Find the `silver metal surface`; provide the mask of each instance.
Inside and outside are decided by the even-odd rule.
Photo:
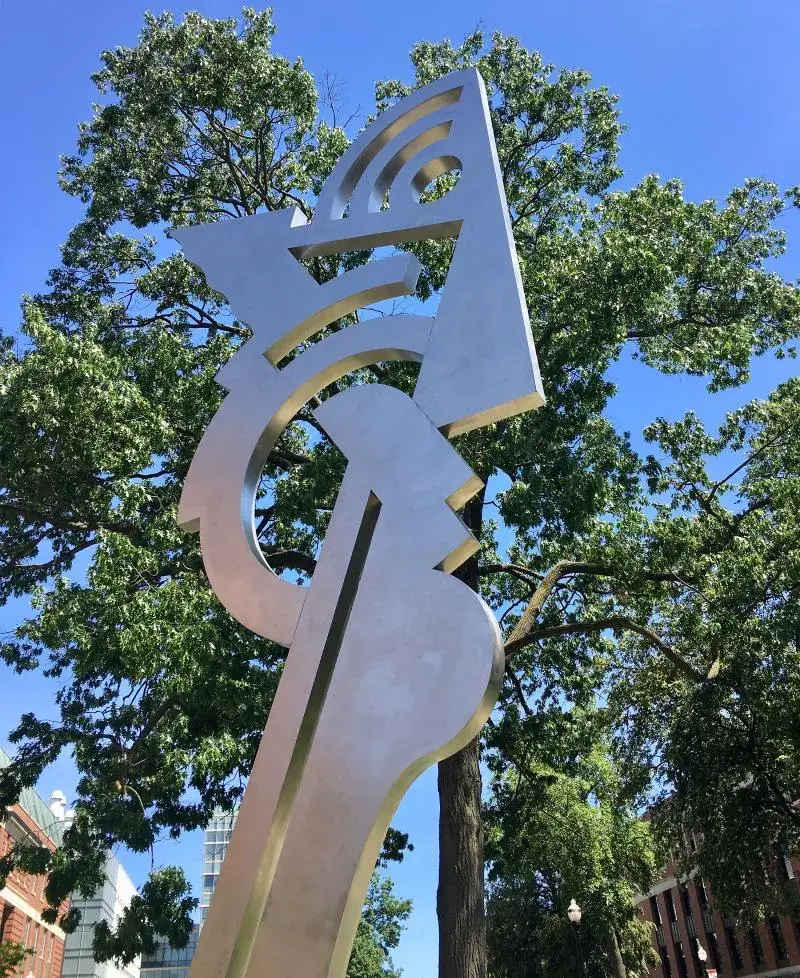
[[[183,527],[199,533],[208,578],[224,606],[248,628],[290,649],[195,958],[190,978],[343,978],[365,893],[389,821],[408,786],[425,768],[465,745],[480,730],[496,698],[503,671],[501,636],[490,610],[476,594],[448,575],[479,547],[455,512],[480,488],[480,481],[449,444],[448,437],[541,405],[543,397],[483,86],[478,71],[466,69],[419,89],[382,114],[349,148],[326,181],[311,223],[296,208],[172,232],[212,286],[227,296],[234,314],[252,327],[253,336],[217,376],[229,392],[200,442],[185,483],[178,517]],[[393,358],[422,361],[414,398],[378,383],[352,386],[325,401],[315,412],[317,421],[347,458],[347,469],[310,587],[293,585],[272,573],[258,546],[253,511],[260,472],[280,433],[312,396],[356,368]],[[280,360],[334,320],[381,299],[413,293],[420,270],[416,259],[406,253],[374,261],[319,286],[297,258],[447,235],[458,239],[436,316],[394,316],[363,322],[312,344],[282,369]],[[463,170],[453,190],[437,201],[420,204],[420,193],[432,179],[454,168]]]

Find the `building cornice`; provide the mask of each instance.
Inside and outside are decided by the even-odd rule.
[[[43,920],[39,912],[21,896],[7,885],[0,892],[0,900],[22,911],[25,915],[33,920],[62,940],[64,940],[66,936],[65,932],[56,925],[51,924]]]

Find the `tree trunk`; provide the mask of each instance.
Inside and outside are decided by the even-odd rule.
[[[439,931],[439,978],[486,978],[487,970],[485,909],[484,902],[484,835],[481,811],[481,781],[479,740],[476,738],[456,754],[441,762],[438,767],[439,821],[439,880],[437,894],[437,912]],[[463,517],[473,534],[480,536],[484,496],[481,491],[465,508]],[[475,556],[464,563],[455,575],[474,590],[478,590],[478,564]]]
[[[607,945],[615,978],[627,978],[626,974],[626,970],[619,943],[615,929],[613,927],[609,929],[607,940]]]
[[[437,912],[439,928],[439,978],[486,978],[486,931],[483,878],[484,870],[484,840],[481,813],[481,775],[479,765],[479,744],[477,738],[457,753],[438,765],[439,821],[439,881],[437,895]]]

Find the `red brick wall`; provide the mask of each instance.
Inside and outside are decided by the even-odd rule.
[[[64,937],[61,931],[47,926],[41,920],[40,914],[47,905],[44,895],[45,877],[15,871],[9,875],[6,884],[10,899],[4,899],[0,892],[0,939],[25,944],[32,951],[23,961],[18,974],[22,978],[32,972],[35,978],[61,978],[64,949]],[[55,845],[20,806],[13,806],[0,826],[0,858],[13,848],[14,840],[5,827],[9,819],[22,825],[39,844],[55,850]],[[29,914],[13,903],[14,895],[29,906],[34,913]]]
[[[758,925],[754,930],[757,941],[753,941],[748,930],[734,930],[728,926],[720,913],[714,909],[712,896],[699,879],[692,879],[684,886],[671,881],[671,886],[645,898],[639,905],[644,918],[654,923],[653,945],[663,960],[651,971],[651,978],[702,978],[702,968],[696,954],[698,940],[707,953],[706,968],[716,968],[721,975],[740,977],[775,971],[800,965],[800,927],[788,918],[774,918],[774,928],[767,922]],[[660,926],[653,918],[660,915]],[[739,948],[737,962],[734,948]],[[685,963],[685,972],[682,965],[681,955]],[[671,919],[673,905],[675,920]]]

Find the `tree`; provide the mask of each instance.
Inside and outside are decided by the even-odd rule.
[[[654,821],[662,837],[674,841],[695,833],[702,844],[680,848],[684,870],[698,869],[710,884],[716,903],[732,915],[752,920],[773,911],[798,913],[798,893],[787,887],[782,857],[798,852],[800,761],[797,715],[800,674],[800,554],[797,517],[800,494],[800,382],[796,379],[781,384],[767,400],[752,402],[729,414],[717,433],[709,433],[692,412],[676,423],[655,422],[647,431],[660,454],[647,462],[649,490],[659,502],[647,526],[631,526],[632,515],[622,520],[605,553],[624,547],[633,561],[680,569],[679,597],[650,589],[628,596],[625,614],[658,623],[659,640],[682,674],[680,682],[632,667],[629,661],[642,653],[630,647],[620,658],[636,681],[623,697],[614,689],[610,705],[618,723],[625,711],[629,728],[619,752],[637,781],[649,776],[648,765],[656,769],[662,790]]]
[[[751,358],[770,350],[787,353],[800,323],[798,290],[765,267],[785,246],[776,222],[798,194],[750,180],[721,203],[685,201],[680,183],[649,177],[630,191],[613,190],[620,125],[615,98],[581,71],[555,70],[513,38],[477,33],[460,45],[421,43],[412,52],[413,86],[473,63],[484,76],[548,406],[462,438],[457,446],[484,481],[504,472],[510,488],[476,497],[462,514],[484,547],[459,573],[497,608],[507,634],[508,669],[499,714],[527,720],[517,736],[486,741],[504,771],[493,798],[502,824],[506,779],[527,782],[504,751],[535,747],[536,719],[596,709],[628,812],[667,789],[675,794],[661,825],[672,840],[687,817],[705,826],[707,860],[756,808],[762,826],[777,809],[781,824],[726,864],[739,881],[752,880],[779,845],[797,847],[797,827],[786,798],[796,784],[795,728],[769,723],[770,697],[795,694],[797,566],[791,499],[794,458],[781,443],[771,456],[755,434],[748,464],[717,486],[700,460],[743,449],[754,421],[732,422],[716,440],[690,419],[676,428],[649,417],[657,454],[642,459],[602,413],[615,389],[608,372],[627,348],[652,369],[707,377],[711,393],[746,381]],[[148,16],[137,47],[106,52],[95,79],[104,97],[62,168],[62,187],[87,205],[43,294],[25,302],[21,343],[3,345],[0,453],[0,584],[2,595],[33,594],[34,614],[1,647],[11,668],[44,668],[62,680],[57,724],[27,715],[14,735],[19,755],[0,781],[0,804],[12,800],[62,749],[73,748],[80,773],[76,821],[47,865],[52,907],[74,888],[92,891],[105,849],[119,841],[145,852],[159,836],[202,826],[216,805],[229,806],[240,798],[281,668],[283,650],[244,631],[218,606],[205,580],[195,541],[175,528],[176,499],[194,447],[222,396],[213,376],[248,333],[164,236],[164,227],[226,219],[294,204],[309,215],[322,182],[348,141],[333,103],[322,107],[309,73],[271,52],[271,15],[245,10],[242,22]],[[477,741],[440,765],[440,978],[482,978],[486,974],[480,745]],[[276,570],[302,578],[312,573],[344,462],[302,411],[283,435],[264,472],[257,515],[262,551]],[[698,746],[709,718],[728,715],[748,747],[749,806],[729,805],[725,793],[700,803]],[[187,886],[179,870],[156,870],[137,919],[123,918],[118,934],[128,950],[145,944],[151,931],[188,935]],[[436,293],[446,273],[449,245],[410,245],[424,263],[420,299]],[[759,626],[749,624],[744,536],[758,562]],[[413,373],[407,365],[385,364],[356,378],[412,387]],[[320,282],[367,258],[365,254],[312,260],[311,270]],[[738,775],[731,753],[705,758],[707,776],[728,787]],[[398,81],[377,85],[378,111],[406,90]],[[743,623],[752,640],[748,658],[729,636]],[[755,764],[777,745],[765,782]],[[759,551],[762,520],[771,528],[772,546]],[[770,502],[747,492],[767,479]],[[554,851],[558,840],[541,838],[539,852]],[[741,417],[759,418],[764,406],[751,405]],[[728,806],[715,831],[712,807]],[[510,899],[512,878],[495,888]],[[774,476],[757,474],[774,458]]]
[[[399,978],[400,973],[391,966],[390,951],[398,945],[403,923],[411,913],[411,903],[407,900],[400,900],[393,896],[391,881],[384,879],[379,879],[375,875],[370,885],[363,914],[355,940],[347,978]]]
[[[647,823],[631,808],[605,739],[606,720],[595,710],[576,709],[565,715],[557,708],[521,716],[510,711],[488,733],[491,746],[492,796],[487,811],[489,882],[487,910],[489,972],[493,978],[542,978],[553,975],[571,978],[580,971],[575,940],[578,936],[587,975],[595,976],[647,975],[654,962],[649,927],[639,916],[635,902],[638,894],[646,893],[658,877],[658,862]],[[579,931],[572,934],[567,909],[576,896],[584,913]]]
[[[5,940],[0,940],[0,978],[12,978],[15,974],[20,965],[31,952],[29,948],[16,942]]]

